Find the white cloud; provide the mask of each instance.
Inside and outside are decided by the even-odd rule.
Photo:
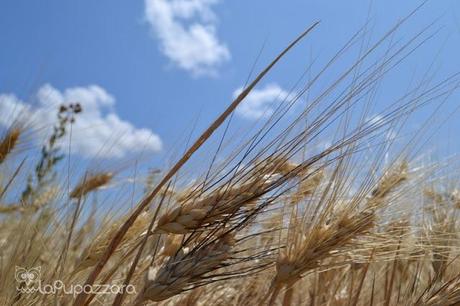
[[[58,108],[61,104],[73,103],[77,102],[81,104],[83,111],[77,117],[72,130],[72,152],[87,157],[117,158],[132,154],[144,152],[156,152],[161,150],[162,144],[160,137],[148,129],[137,129],[130,123],[121,119],[114,111],[115,99],[101,87],[94,85],[83,87],[68,88],[62,92],[46,83],[37,91],[34,105],[27,104],[11,94],[0,94],[0,125],[7,126],[12,123],[11,118],[22,116],[29,118],[43,138],[48,136],[56,122],[56,116]]]
[[[230,53],[227,47],[221,43],[216,35],[216,24],[217,20],[210,7],[220,0],[145,0],[145,16],[159,40],[161,45],[161,51],[175,64],[181,68],[188,71],[197,76],[202,75],[211,75],[217,73],[217,67],[230,59]]]
[[[288,97],[289,93],[276,84],[269,84],[263,88],[259,89],[253,89],[240,105],[236,108],[236,113],[242,117],[248,119],[252,119],[265,118],[271,116],[275,110],[276,106],[276,102],[282,101]],[[233,94],[233,98],[235,98],[242,92],[243,88],[236,89]]]

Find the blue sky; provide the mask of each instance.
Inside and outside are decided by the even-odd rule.
[[[264,115],[276,98],[286,94],[313,57],[323,62],[332,55],[370,18],[372,37],[377,38],[420,3],[419,1],[317,1],[295,0],[282,1],[262,0],[174,0],[119,1],[97,0],[64,1],[60,0],[33,1],[23,0],[1,0],[0,5],[0,108],[5,126],[28,102],[33,106],[28,110],[36,114],[37,125],[51,125],[54,104],[73,99],[88,103],[88,118],[82,120],[82,132],[74,136],[94,140],[89,147],[76,142],[75,151],[87,157],[97,154],[105,158],[117,158],[141,147],[153,152],[168,152],[177,140],[196,123],[196,129],[201,130],[221,111],[229,104],[234,93],[243,86],[260,50],[264,46],[256,67],[257,72],[299,33],[316,20],[321,20],[320,26],[286,58],[261,85],[244,108],[235,117],[235,124],[246,125]],[[422,27],[438,18],[435,28],[441,28],[436,37],[412,56],[405,67],[392,76],[385,87],[395,91],[410,83],[410,78],[430,64],[436,54],[436,74],[442,76],[455,72],[460,66],[460,2],[452,0],[429,1],[397,34],[397,38],[407,39]],[[93,145],[104,146],[113,141],[123,142],[117,151],[112,147],[102,153]],[[123,140],[110,132],[123,128]],[[91,127],[96,122],[101,129],[98,135]],[[447,127],[455,130],[459,126],[452,124]],[[357,56],[350,54],[349,61]],[[340,65],[332,69],[340,70]]]

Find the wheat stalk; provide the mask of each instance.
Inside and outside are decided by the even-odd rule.
[[[74,275],[79,272],[95,265],[100,259],[107,247],[123,220],[115,222],[106,230],[99,234],[88,247],[86,247],[76,264],[74,271],[71,273]],[[114,253],[116,254],[132,246],[138,242],[147,229],[152,217],[148,212],[144,212],[139,217],[127,233],[117,249]]]

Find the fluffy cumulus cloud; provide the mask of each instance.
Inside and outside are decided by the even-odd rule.
[[[245,99],[238,107],[235,112],[242,117],[248,119],[254,119],[265,118],[271,116],[275,110],[277,105],[276,103],[282,101],[288,97],[289,93],[276,84],[270,84],[260,89],[253,89],[250,93]],[[239,88],[233,92],[233,98],[235,98],[242,92],[243,88]]]
[[[228,49],[218,38],[216,32],[216,27],[217,19],[211,10],[211,6],[220,0],[145,0],[145,16],[147,20],[160,42],[161,51],[175,64],[181,68],[188,71],[197,76],[215,74],[219,66],[230,59],[230,53]]]
[[[12,122],[12,118],[29,118],[38,133],[43,137],[48,136],[56,122],[56,113],[60,105],[77,102],[82,106],[83,111],[79,113],[73,126],[71,142],[72,152],[85,157],[118,158],[131,154],[146,152],[156,152],[161,150],[162,143],[160,137],[148,129],[137,129],[129,122],[122,120],[114,111],[115,99],[101,87],[94,85],[83,87],[68,88],[62,92],[48,84],[41,87],[35,95],[33,104],[27,104],[11,94],[0,94],[0,125],[9,126]]]

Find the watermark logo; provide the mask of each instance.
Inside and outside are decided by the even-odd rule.
[[[33,289],[39,284],[40,284],[41,278],[41,267],[34,267],[29,269],[21,267],[16,266],[15,269],[15,278],[18,284],[18,285],[17,289],[25,292],[29,292],[31,288],[34,291]]]
[[[97,284],[89,285],[71,284],[69,285],[60,280],[56,280],[51,283],[43,284],[41,278],[41,267],[25,268],[16,266],[15,271],[15,278],[17,282],[16,288],[18,292],[29,294],[37,292],[41,294],[52,294],[63,293],[63,294],[76,296],[81,293],[98,295],[103,294],[120,294],[118,293],[137,294],[136,290],[134,286],[130,284],[126,285],[122,284],[121,285],[113,284]]]

